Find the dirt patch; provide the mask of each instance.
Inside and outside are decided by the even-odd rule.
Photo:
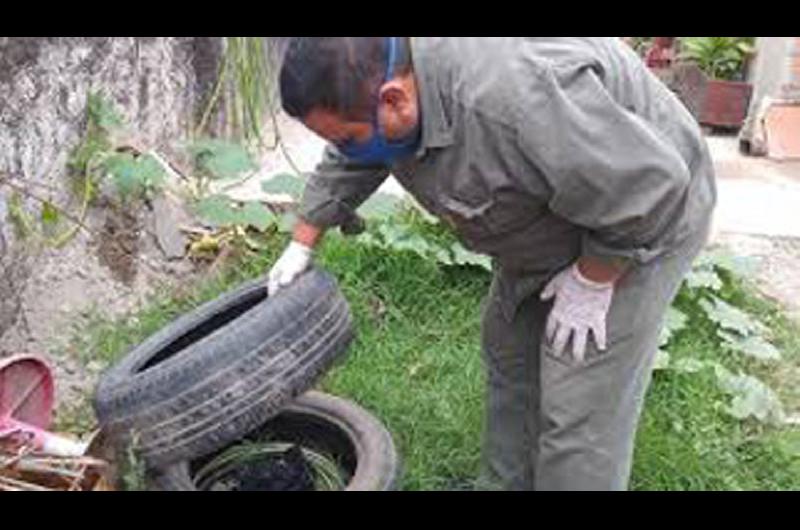
[[[139,251],[139,242],[141,234],[142,225],[138,214],[121,208],[112,208],[107,210],[105,222],[103,231],[99,235],[100,239],[97,246],[97,255],[100,263],[108,267],[114,279],[130,286],[136,277]]]
[[[161,287],[192,282],[198,271],[190,261],[169,262],[158,247],[153,234],[142,227],[146,222],[128,214],[103,209],[91,212],[86,222],[92,232],[81,231],[69,244],[59,249],[48,249],[27,258],[35,264],[20,291],[17,319],[0,338],[0,356],[15,353],[32,353],[42,355],[52,364],[55,373],[57,404],[61,406],[80,402],[81,398],[93,388],[103,366],[98,363],[84,361],[86,352],[75,351],[70,348],[75,333],[97,315],[112,318],[129,313],[144,304]]]

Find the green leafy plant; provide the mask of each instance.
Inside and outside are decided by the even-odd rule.
[[[452,232],[410,200],[405,200],[388,193],[376,192],[359,207],[357,214],[367,221],[369,230],[359,235],[358,240],[363,244],[401,251],[410,252],[444,265],[476,266],[491,271],[491,263],[489,258],[469,251],[457,241]],[[293,175],[281,174],[262,182],[262,190],[268,193],[286,194],[296,201],[300,198],[303,187],[302,181]],[[292,223],[286,221],[282,231],[288,230]],[[293,218],[293,214],[285,215],[282,221]]]
[[[110,101],[99,92],[88,92],[87,97],[87,113],[85,130],[81,141],[72,151],[67,163],[68,171],[74,182],[74,190],[82,190],[86,187],[91,187],[90,199],[94,196],[94,191],[100,186],[100,181],[104,176],[101,170],[104,162],[114,151],[114,136],[123,126],[123,120]]]
[[[763,361],[772,361],[781,359],[779,351],[762,336],[767,332],[766,327],[745,312],[727,303],[719,298],[713,298],[709,300],[705,299],[700,301],[701,306],[707,315],[717,326],[717,334],[726,348],[733,351],[737,351]]]
[[[135,156],[130,153],[115,153],[104,160],[102,166],[113,183],[120,198],[124,201],[130,200],[132,198],[146,196],[163,187],[165,182],[165,171],[156,159],[149,155]]]
[[[726,410],[731,416],[741,420],[753,418],[761,422],[779,425],[785,421],[785,414],[781,401],[772,389],[758,378],[747,374],[733,374],[718,363],[714,368],[716,376],[722,390],[731,395],[733,399]]]
[[[202,139],[195,142],[189,146],[189,150],[194,158],[196,169],[201,177],[217,180],[235,179],[243,173],[257,168],[250,155],[242,145],[229,141],[214,139]]]
[[[33,238],[44,245],[58,248],[69,242],[83,225],[90,203],[107,171],[104,165],[107,159],[113,152],[113,134],[122,124],[122,119],[108,100],[98,93],[90,92],[87,96],[85,132],[82,140],[72,151],[67,162],[67,169],[72,181],[72,189],[80,202],[77,214],[69,214],[66,209],[55,205],[51,197],[44,197],[28,189],[29,184],[25,182],[14,183],[10,177],[0,177],[0,184],[5,184],[13,189],[8,212],[8,220],[14,225],[18,236],[22,238]],[[25,199],[31,199],[39,205],[39,212],[31,212],[26,208]],[[62,231],[57,232],[63,217],[72,221],[71,225]],[[51,193],[56,190],[48,189]]]
[[[110,180],[119,200],[124,203],[148,196],[162,189],[165,182],[165,170],[157,160],[148,154],[138,153],[123,149],[119,142],[119,137],[127,125],[111,101],[99,93],[89,93],[87,97],[87,124],[81,143],[72,151],[67,166],[75,184],[74,189],[84,190],[89,200],[93,199],[105,181]]]
[[[681,42],[681,58],[696,63],[701,70],[713,79],[728,80],[733,80],[740,76],[746,59],[754,50],[754,37],[682,37]]]
[[[321,390],[357,401],[380,417],[402,449],[405,471],[398,488],[405,490],[450,489],[479,475],[480,464],[480,436],[485,412],[485,380],[479,352],[480,330],[480,302],[489,285],[488,274],[475,267],[451,268],[409,252],[392,252],[359,244],[357,240],[331,233],[317,254],[317,261],[338,278],[352,309],[358,332],[347,363],[330,371],[318,386]],[[755,376],[780,395],[790,421],[798,407],[797,374],[800,328],[785,319],[773,303],[760,298],[744,281],[732,281],[727,268],[714,267],[725,285],[713,293],[767,325],[785,356],[778,364],[767,364],[721,350],[713,323],[690,295],[697,294],[685,286],[674,306],[690,320],[675,332],[666,348],[672,357],[666,370],[657,371],[647,395],[637,440],[631,490],[792,490],[800,488],[800,469],[779,451],[779,445],[798,455],[798,444],[789,424],[774,426],[751,415],[741,421],[731,414],[735,394],[723,390],[712,362],[722,363],[731,374]],[[184,312],[223,293],[246,279],[260,277],[285,248],[286,237],[267,239],[264,251],[227,264],[218,274],[175,293],[163,288],[156,299],[132,315],[94,321],[88,329],[81,324],[69,349],[80,352],[81,359],[104,359],[104,364],[120,358],[129,348]]]
[[[227,228],[238,225],[249,226],[260,231],[264,231],[276,220],[276,216],[263,204],[257,201],[243,202],[237,202],[225,195],[217,194],[208,197],[197,202],[195,208],[196,213],[207,223],[217,228]]]
[[[685,357],[672,360],[669,351],[671,344],[692,326],[710,326],[719,347],[724,351],[742,355],[758,363],[773,363],[781,359],[780,351],[767,339],[768,328],[747,312],[726,299],[731,285],[736,279],[749,277],[755,269],[753,262],[719,250],[706,251],[696,260],[691,271],[687,276],[674,306],[668,311],[660,342],[660,350],[655,367],[660,370],[672,370],[682,373],[698,373],[705,370],[712,370],[718,387],[732,398],[723,409],[737,419],[751,419],[767,423],[780,423],[785,416],[780,399],[764,382],[755,375],[741,372],[736,375],[724,365],[725,359],[700,359]]]
[[[296,201],[300,199],[304,186],[301,179],[291,174],[281,173],[261,182],[261,188],[265,193],[276,194],[285,194]]]
[[[733,304],[729,298],[730,287],[737,279],[749,277],[755,269],[753,261],[716,249],[706,251],[698,257],[684,282],[673,306],[668,309],[659,340],[659,349],[656,356],[655,369],[663,372],[696,373],[713,368],[718,387],[732,398],[724,409],[738,419],[750,418],[771,423],[780,417],[780,401],[765,383],[752,374],[742,373],[735,375],[722,364],[726,359],[707,360],[688,357],[673,358],[669,349],[685,334],[694,331],[699,326],[708,326],[717,344],[722,350],[762,364],[775,363],[781,359],[780,351],[770,342],[768,328],[747,312]],[[463,265],[474,266],[491,271],[491,262],[487,257],[467,251],[455,238],[453,233],[414,204],[398,202],[391,208],[386,207],[393,201],[380,196],[375,208],[367,210],[375,213],[368,231],[360,235],[357,240],[364,245],[412,253],[443,266]]]
[[[200,139],[188,144],[187,149],[193,161],[193,169],[192,180],[194,184],[193,195],[196,200],[202,199],[211,193],[211,185],[220,181],[235,181],[227,183],[227,187],[232,187],[240,184],[250,176],[257,166],[246,148],[240,144],[232,141],[217,139]]]
[[[187,147],[193,159],[195,171],[192,176],[194,201],[192,207],[195,213],[204,223],[214,229],[215,233],[204,233],[192,243],[190,250],[192,255],[207,257],[215,256],[227,243],[253,250],[259,250],[262,246],[249,235],[249,231],[265,232],[280,221],[273,211],[260,201],[241,201],[234,199],[225,193],[226,187],[219,187],[219,182],[235,180],[233,184],[228,183],[228,187],[239,184],[251,176],[257,167],[246,148],[235,142],[217,139],[202,139],[192,143]]]
[[[372,223],[371,229],[358,237],[360,242],[367,245],[407,252],[411,252],[445,266],[474,266],[491,272],[491,258],[467,250],[456,238],[452,231],[427,214],[418,206],[412,202],[404,203],[389,195],[376,194],[360,208]]]
[[[80,228],[87,228],[83,222],[88,208],[90,187],[85,188],[79,216],[73,215],[63,208],[58,206],[49,198],[44,197],[28,189],[28,183],[21,181],[16,181],[6,176],[0,175],[0,186],[4,185],[11,188],[12,192],[9,197],[7,213],[7,219],[14,228],[16,236],[22,240],[32,240],[34,244],[59,248],[71,240]],[[38,212],[31,213],[26,205],[26,199],[31,199],[40,207]],[[62,218],[68,219],[73,224],[62,231],[58,232]]]
[[[263,124],[269,117],[275,125],[273,93],[274,89],[274,63],[268,40],[260,37],[226,37],[224,41],[225,50],[220,65],[218,79],[195,132],[201,135],[206,128],[212,113],[222,105],[233,138],[245,141],[257,140],[263,147]],[[276,131],[276,145],[278,140]]]
[[[286,158],[299,175],[298,170],[282,142],[276,118],[275,85],[276,56],[268,38],[254,37],[226,37],[224,41],[224,51],[219,69],[218,77],[195,131],[196,137],[205,134],[212,116],[215,112],[222,114],[226,125],[221,133],[224,138],[200,139],[190,145],[189,150],[194,161],[194,187],[191,191],[195,201],[195,209],[206,222],[222,230],[216,235],[205,234],[194,243],[193,248],[204,253],[209,250],[216,253],[220,248],[220,242],[233,240],[243,242],[251,249],[258,248],[253,240],[243,238],[249,228],[264,231],[274,224],[280,232],[289,231],[294,218],[290,212],[278,217],[261,203],[234,201],[224,192],[241,184],[256,174],[250,151],[257,147],[272,149],[280,146]],[[264,124],[270,120],[274,141],[270,146],[264,142]],[[278,175],[271,184],[281,186],[287,175]],[[211,186],[221,180],[228,181],[222,186]],[[302,184],[294,183],[295,190],[302,189]]]
[[[701,312],[714,326],[716,335],[725,349],[732,352],[738,352],[761,361],[775,361],[780,359],[780,352],[767,339],[768,331],[766,327],[744,311],[725,301],[724,296],[726,285],[738,277],[747,277],[753,273],[754,266],[751,260],[736,257],[721,251],[717,250],[703,253],[696,261],[691,272],[686,277],[683,290],[684,298],[692,301],[692,310]]]

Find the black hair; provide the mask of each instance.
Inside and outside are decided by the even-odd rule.
[[[294,118],[303,119],[312,109],[319,108],[334,112],[343,117],[359,121],[369,119],[376,105],[377,93],[383,81],[388,64],[388,39],[384,37],[292,37],[288,43],[283,58],[279,81],[282,105],[285,112]],[[402,37],[398,39],[397,56],[394,73],[399,76],[411,72],[411,56],[407,38]]]

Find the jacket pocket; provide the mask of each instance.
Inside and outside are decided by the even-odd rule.
[[[499,201],[494,197],[475,203],[468,202],[460,198],[449,196],[443,198],[442,202],[445,210],[444,214],[468,243],[472,246],[485,251],[497,252],[496,245],[507,236],[521,230],[535,222],[536,216],[534,208],[529,207],[520,201]]]

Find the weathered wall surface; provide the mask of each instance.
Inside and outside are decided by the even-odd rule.
[[[50,195],[60,203],[69,201],[64,169],[70,150],[79,143],[84,128],[87,93],[98,90],[113,100],[140,140],[169,154],[174,143],[186,137],[206,94],[215,81],[223,42],[218,38],[20,38],[0,37],[0,175],[8,174],[31,183],[30,189]],[[43,353],[52,337],[61,332],[67,317],[98,305],[110,314],[128,309],[156,284],[159,266],[166,274],[171,264],[156,264],[128,285],[121,284],[98,260],[91,239],[83,232],[65,248],[31,256],[14,237],[6,218],[8,192],[0,185],[0,353],[26,350]],[[96,212],[86,222],[99,227],[105,219]],[[79,370],[65,361],[67,373]],[[41,186],[49,186],[61,192],[52,192]]]
[[[0,167],[10,173],[33,179],[42,178],[49,161],[63,161],[68,147],[77,143],[84,120],[87,91],[102,91],[118,104],[124,115],[148,141],[159,140],[179,135],[186,129],[194,98],[192,86],[195,81],[190,62],[191,40],[182,39],[130,38],[7,38],[0,45]]]
[[[794,66],[795,57],[800,56],[800,45],[798,45],[798,37],[758,37],[756,41],[757,54],[748,79],[753,85],[753,93],[747,118],[740,133],[741,138],[751,141],[758,137],[757,130],[757,121],[764,109],[765,100],[787,100],[796,101],[800,100],[800,69]]]

